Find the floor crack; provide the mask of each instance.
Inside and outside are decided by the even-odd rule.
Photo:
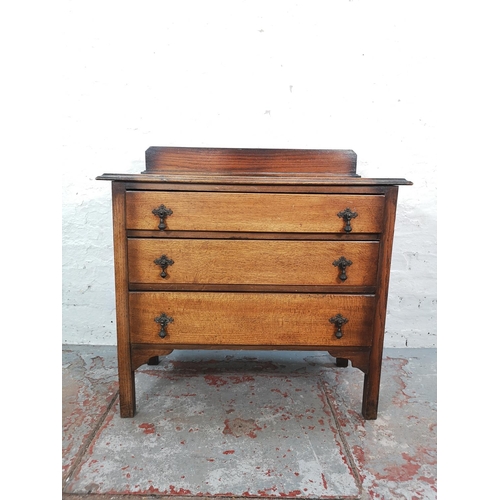
[[[73,477],[75,472],[80,465],[82,460],[91,444],[117,400],[118,396],[118,390],[116,390],[107,407],[95,425],[93,429],[83,443],[75,457],[74,461],[62,478],[62,489],[63,493]]]
[[[342,430],[341,425],[331,401],[327,390],[325,381],[320,378],[320,385],[332,414],[336,427],[338,431],[339,437],[346,451],[345,456],[348,462],[358,488],[359,494],[358,499],[360,499],[363,491],[361,478],[357,467],[355,463],[345,436]]]

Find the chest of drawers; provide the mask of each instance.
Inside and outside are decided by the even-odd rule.
[[[356,154],[348,150],[277,150],[151,147],[146,152],[146,170],[140,174],[102,174],[98,179],[112,181],[112,192],[120,411],[122,417],[132,417],[135,412],[135,370],[144,363],[156,363],[159,356],[169,354],[174,349],[254,349],[325,350],[335,357],[338,366],[347,366],[348,361],[364,372],[362,414],[367,419],[375,419],[377,415],[385,321],[398,186],[412,184],[404,179],[367,179],[356,175]]]

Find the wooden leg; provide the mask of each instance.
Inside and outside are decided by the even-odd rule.
[[[126,190],[123,182],[112,182],[113,231],[115,275],[116,320],[117,336],[117,348],[120,413],[121,417],[129,418],[134,416],[136,408],[135,401],[135,379],[130,342],[129,326],[128,297],[127,237],[125,222],[126,218],[125,203]]]
[[[147,364],[151,366],[154,365],[158,365],[160,361],[159,356],[154,356],[150,358],[149,359]]]
[[[344,358],[336,358],[336,365],[339,367],[347,367],[348,365],[348,359]]]
[[[363,392],[362,413],[365,419],[374,421],[377,417],[379,400],[379,392],[381,377],[385,323],[387,312],[387,303],[393,240],[392,236],[394,231],[398,190],[398,186],[391,186],[386,191],[384,221],[384,230],[380,241],[379,252],[378,272],[381,277],[376,295],[376,304],[373,325],[373,340],[371,348],[368,368],[365,372]]]
[[[134,371],[126,371],[122,370],[119,379],[119,393],[120,415],[123,418],[130,418],[134,416],[136,409],[135,386],[135,375]]]
[[[363,394],[362,411],[363,417],[367,420],[373,420],[377,419],[379,396],[380,375],[380,371],[376,371],[376,373],[370,376],[370,372],[365,374],[364,381]]]

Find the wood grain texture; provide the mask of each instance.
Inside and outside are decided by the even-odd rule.
[[[373,323],[373,346],[370,355],[369,368],[365,376],[363,391],[362,413],[365,419],[369,420],[376,419],[378,413],[379,393],[382,365],[383,346],[385,330],[386,316],[393,242],[393,237],[395,224],[398,192],[398,187],[394,186],[387,192],[384,215],[384,231],[379,255],[378,278],[375,313]]]
[[[173,173],[219,173],[230,175],[246,173],[255,174],[280,174],[305,172],[310,173],[327,173],[331,175],[356,176],[356,167],[357,157],[353,150],[311,150],[287,149],[214,148],[163,147],[149,147],[146,152],[146,173],[168,172]]]
[[[377,274],[378,254],[379,242],[353,242],[265,240],[229,240],[161,239],[128,239],[129,279],[130,283],[173,284],[228,284],[309,285],[375,286]],[[347,280],[340,280],[341,271],[332,263],[343,256],[353,263],[346,269]],[[162,268],[153,261],[165,255],[175,263],[165,269],[166,277],[161,276]]]
[[[135,413],[135,385],[134,368],[132,364],[129,331],[128,288],[127,248],[125,226],[125,218],[126,204],[125,191],[123,183],[114,183],[112,185],[113,234],[114,248],[115,282],[116,312],[117,346],[118,362],[120,403],[120,413],[122,417],[133,417]]]
[[[286,186],[295,187],[314,186],[345,187],[349,186],[355,189],[364,186],[373,186],[412,185],[412,182],[402,178],[372,178],[339,176],[327,174],[308,174],[304,173],[296,174],[292,173],[274,176],[266,175],[229,175],[216,174],[207,175],[206,173],[195,172],[180,174],[160,173],[150,174],[146,173],[140,174],[127,174],[105,173],[95,178],[99,180],[118,181],[141,184],[169,184],[173,185],[182,184],[193,184],[223,186],[221,185],[246,186],[250,183],[255,186]]]
[[[359,215],[351,221],[352,233],[379,233],[383,228],[384,195],[331,195],[255,193],[165,192],[127,191],[127,229],[158,230],[159,218],[151,212],[162,204],[173,212],[166,220],[167,230],[230,231],[300,232],[329,232],[345,234],[345,222],[338,214],[348,207]]]
[[[358,194],[378,194],[385,195],[388,186],[384,185],[351,185],[347,186],[340,183],[341,178],[338,179],[339,183],[321,185],[274,183],[260,183],[248,184],[249,177],[246,184],[230,183],[223,184],[213,183],[199,183],[195,182],[173,183],[145,182],[126,182],[126,190],[167,191],[225,192],[252,193],[278,193],[307,194],[311,193],[316,194],[347,194],[351,195]],[[144,175],[139,179],[143,180],[148,176]]]
[[[275,346],[285,345],[371,346],[371,325],[375,303],[375,296],[356,295],[262,293],[159,292],[131,292],[129,298],[131,343],[194,344],[270,345]],[[343,327],[344,334],[340,340],[334,336],[334,327],[328,320],[339,313],[350,321]],[[168,336],[163,339],[159,337],[160,326],[154,321],[162,312],[175,320],[168,327]]]
[[[347,360],[365,373],[362,413],[367,420],[377,416],[387,300],[398,185],[412,185],[407,179],[381,178],[362,178],[356,174],[356,154],[349,150],[261,150],[206,148],[152,148],[146,152],[146,171],[141,174],[104,174],[97,179],[112,181],[114,229],[118,359],[121,416],[133,416],[135,409],[134,370],[144,363],[157,363],[157,356],[167,354],[173,349],[249,349],[326,350],[344,366]],[[338,313],[348,319],[340,339],[334,335],[337,328],[328,321]],[[341,281],[339,268],[331,264],[342,256],[354,263],[346,269],[347,280]],[[166,228],[158,228],[160,219],[151,212],[162,204],[173,212],[164,220]],[[161,268],[153,262],[164,254],[175,262],[165,270],[169,276],[161,277]],[[337,214],[347,208],[358,213],[351,221],[352,232],[345,231],[346,222]],[[160,337],[160,325],[155,321],[163,312],[174,320],[165,327],[167,334]]]

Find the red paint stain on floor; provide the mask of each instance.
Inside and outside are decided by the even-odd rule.
[[[290,396],[289,395],[287,392],[284,392],[279,389],[271,389],[271,391],[279,394],[286,398]]]
[[[327,482],[325,477],[323,473],[321,474],[323,485],[323,486],[326,490],[328,487]]]
[[[248,375],[232,375],[228,377],[232,383],[235,384],[245,383],[255,381],[255,377]]]
[[[255,381],[255,377],[248,375],[230,375],[225,377],[214,375],[205,375],[204,378],[207,384],[213,386],[217,387],[221,387],[229,383],[236,384],[246,383]]]
[[[235,452],[235,450],[227,450],[222,453],[226,455],[234,454]]]
[[[100,436],[104,431],[110,423],[113,418],[113,414],[110,412],[106,418],[105,422],[103,423],[101,427],[96,434],[94,439],[89,447],[87,451],[89,455],[92,455],[94,450],[94,446]]]
[[[435,478],[431,478],[423,476],[421,476],[417,478],[417,479],[422,482],[425,482],[431,485],[435,485],[436,481]]]
[[[280,496],[283,497],[297,497],[303,494],[301,490],[294,490],[288,493],[280,493]]]
[[[225,385],[229,382],[222,377],[214,375],[205,375],[204,378],[207,384],[213,386],[220,387]]]
[[[144,423],[139,425],[139,428],[143,429],[144,434],[153,434],[156,432],[155,427],[153,424],[148,423]]]
[[[277,488],[278,487],[274,486],[273,487],[266,489],[262,490],[258,490],[257,492],[259,496],[263,496],[265,497],[270,496],[271,491],[272,492],[276,492]]]
[[[190,495],[191,493],[191,491],[187,489],[180,488],[176,490],[174,486],[170,485],[169,488],[169,493],[173,495]]]
[[[225,427],[222,434],[238,437],[245,435],[251,438],[257,438],[256,432],[263,429],[256,424],[255,420],[251,419],[246,420],[239,418],[233,419],[227,419],[224,421]]]
[[[407,388],[407,384],[403,379],[406,373],[404,368],[408,363],[408,359],[392,358],[388,357],[387,360],[396,363],[398,367],[395,374],[394,373],[393,379],[399,388],[394,397],[392,401],[394,405],[400,408],[409,403],[410,396],[405,392]]]
[[[399,482],[412,480],[421,469],[422,465],[426,464],[435,465],[436,460],[427,453],[427,450],[420,447],[414,457],[407,453],[403,453],[401,455],[405,462],[401,465],[395,465],[390,467],[386,467],[385,470],[386,474],[376,474],[375,477],[380,480],[386,480]]]

